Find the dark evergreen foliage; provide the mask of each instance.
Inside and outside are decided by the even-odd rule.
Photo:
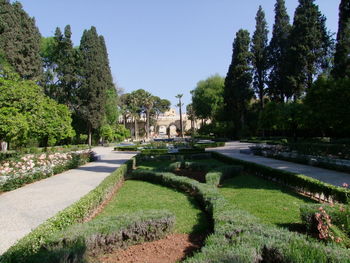
[[[42,73],[42,64],[39,53],[40,51],[40,42],[41,36],[39,31],[35,24],[35,19],[30,17],[23,9],[21,4],[18,1],[11,4],[9,0],[0,0],[0,46],[4,53],[6,59],[9,63],[22,78],[33,80],[40,80]]]
[[[245,118],[249,102],[253,96],[253,91],[251,87],[252,78],[252,74],[250,65],[251,55],[249,51],[250,39],[249,32],[241,29],[237,33],[233,45],[233,50],[232,61],[225,80],[224,97],[225,109],[227,120],[233,122],[234,126],[234,136],[237,136],[239,133],[244,132],[245,124]]]
[[[265,86],[267,79],[268,61],[267,52],[268,38],[268,34],[267,23],[265,17],[265,13],[260,5],[256,17],[256,26],[254,34],[252,38],[251,50],[252,54],[252,61],[254,73],[254,83],[253,81],[255,91],[258,95],[259,100],[261,109],[263,109],[264,105]]]
[[[287,91],[286,68],[286,62],[288,47],[288,40],[291,28],[290,21],[285,5],[285,0],[277,0],[275,6],[275,20],[273,28],[272,37],[268,49],[268,58],[270,69],[268,84],[268,88],[267,92],[271,100],[277,102],[283,102],[286,95],[291,93]]]
[[[79,107],[78,111],[80,116],[86,121],[88,129],[89,143],[91,146],[91,138],[93,129],[99,128],[102,123],[105,114],[106,92],[108,87],[106,85],[105,67],[104,52],[101,43],[101,39],[98,35],[95,27],[91,27],[91,29],[84,31],[80,45],[80,49],[82,61],[81,68],[81,86],[79,90]]]
[[[333,77],[338,78],[350,77],[350,0],[342,0],[339,7],[339,25],[337,37],[336,51],[335,53],[334,62]]]
[[[304,94],[307,89],[311,88],[313,81],[329,64],[329,60],[332,44],[331,38],[328,33],[325,25],[326,19],[320,12],[318,7],[314,2],[314,0],[299,0],[299,5],[295,12],[294,21],[290,36],[290,41],[289,52],[287,61],[288,65],[288,79],[291,90],[290,94],[286,94],[287,98],[295,97],[294,99],[300,98]]]

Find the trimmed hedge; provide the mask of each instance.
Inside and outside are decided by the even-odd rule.
[[[130,160],[125,164],[121,165],[117,170],[103,180],[100,185],[72,205],[62,211],[39,226],[34,230],[19,241],[2,255],[1,254],[0,261],[2,263],[28,263],[27,259],[38,252],[42,246],[46,244],[48,236],[63,230],[69,226],[76,223],[81,222],[91,214],[105,199],[113,190],[117,184],[123,181],[128,169],[132,164],[134,160]]]
[[[217,186],[218,186],[225,180],[232,177],[240,175],[243,169],[241,166],[233,165],[226,165],[214,169],[210,171],[206,174],[206,183],[210,185]]]
[[[133,245],[148,241],[154,241],[162,238],[173,229],[175,222],[175,216],[169,212],[164,210],[151,210],[147,211],[139,211],[136,213],[118,216],[109,216],[96,219],[86,223],[73,225],[67,229],[51,236],[37,254],[27,258],[27,262],[54,263],[77,262],[95,262],[94,256],[106,252],[127,247]]]
[[[214,142],[212,143],[204,143],[202,144],[198,143],[194,144],[194,146],[193,147],[198,149],[213,148],[217,147],[221,147],[225,146],[225,142]]]
[[[191,258],[187,259],[183,262],[192,263],[229,262],[278,262],[285,263],[289,262],[302,263],[308,263],[349,262],[350,255],[350,251],[332,244],[328,245],[314,241],[310,241],[304,236],[284,229],[271,226],[260,223],[258,219],[246,212],[238,209],[233,205],[227,202],[219,193],[215,187],[169,173],[156,173],[144,170],[135,170],[131,176],[135,179],[139,179],[161,184],[192,193],[200,202],[207,213],[212,217],[214,225],[214,233],[207,238],[203,248]]]
[[[114,148],[114,151],[138,151],[138,147],[140,146],[134,145],[130,146],[119,146]]]
[[[343,203],[348,203],[350,200],[350,190],[340,187],[325,183],[313,178],[303,175],[277,169],[272,168],[262,165],[251,162],[241,160],[232,158],[216,152],[211,152],[213,157],[219,160],[228,164],[236,165],[240,165],[244,167],[244,169],[255,174],[255,175],[263,177],[270,180],[276,181],[292,188],[300,192],[308,193],[317,198],[321,198],[322,196],[329,201],[335,201]]]

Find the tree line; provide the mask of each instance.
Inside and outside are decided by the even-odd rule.
[[[15,147],[19,147],[31,145],[49,146],[57,144],[76,143],[92,143],[102,139],[109,141],[121,140],[130,135],[129,131],[123,126],[118,124],[118,120],[124,109],[123,100],[118,95],[117,88],[114,83],[109,63],[108,54],[104,37],[98,34],[97,29],[93,26],[83,32],[79,46],[74,46],[71,38],[72,34],[70,24],[62,30],[57,27],[53,36],[49,37],[42,37],[34,19],[27,14],[19,2],[12,3],[8,0],[0,0],[0,141],[11,143]],[[159,97],[151,105],[159,103]]]
[[[198,119],[211,119],[211,123],[202,129],[205,132],[210,130],[220,136],[239,137],[257,135],[310,136],[321,136],[346,137],[350,130],[348,122],[350,109],[347,102],[350,98],[350,0],[341,0],[339,8],[339,26],[336,41],[326,27],[326,18],[320,11],[314,0],[300,0],[294,14],[294,19],[292,25],[283,0],[277,0],[275,6],[275,18],[270,41],[268,37],[269,30],[263,9],[260,5],[255,18],[256,22],[255,30],[251,38],[247,30],[242,29],[237,32],[233,44],[232,60],[225,79],[217,75],[198,83],[197,87],[192,92],[192,103],[191,108]],[[201,100],[206,101],[206,107],[202,104]]]

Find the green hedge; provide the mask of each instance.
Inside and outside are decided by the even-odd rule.
[[[140,146],[134,145],[130,146],[119,146],[114,148],[115,151],[138,151],[138,147]]]
[[[92,157],[91,153],[85,154],[87,153],[82,154],[78,153],[72,155],[72,158],[67,164],[63,165],[58,165],[54,167],[52,173],[45,173],[39,172],[29,175],[18,177],[11,178],[9,179],[4,183],[0,185],[0,192],[12,191],[26,184],[32,183],[36,181],[44,179],[63,172],[67,170],[76,168],[87,163],[87,162],[91,161]]]
[[[72,205],[62,211],[39,226],[29,234],[20,240],[0,257],[0,263],[28,263],[27,258],[38,252],[41,247],[47,242],[46,238],[51,235],[65,229],[71,225],[82,221],[90,215],[105,199],[113,190],[116,185],[123,180],[128,170],[128,166],[130,167],[133,160],[129,160],[126,164],[121,165],[117,170],[103,180],[100,185]]]
[[[204,144],[196,143],[194,144],[194,148],[201,149],[210,148],[221,147],[225,146],[225,142],[214,142],[212,143],[202,143]]]
[[[216,186],[220,185],[223,181],[234,176],[236,176],[240,175],[243,169],[241,166],[233,165],[226,165],[214,169],[210,171],[206,174],[206,183],[212,185]]]
[[[175,216],[168,211],[160,210],[139,211],[135,213],[118,216],[109,216],[95,219],[87,223],[79,224],[75,224],[69,227],[65,230],[51,236],[43,247],[34,256],[26,258],[26,262],[55,263],[75,262],[73,263],[95,262],[96,260],[94,256],[103,253],[123,248],[144,242],[157,240],[162,238],[173,229],[175,222]]]
[[[302,263],[308,263],[349,262],[350,254],[349,250],[331,244],[327,246],[316,241],[310,241],[303,235],[297,234],[284,229],[262,224],[257,218],[227,202],[219,193],[215,187],[169,173],[156,173],[144,170],[135,170],[132,175],[134,179],[139,179],[161,184],[192,193],[200,202],[204,209],[213,220],[214,226],[214,233],[207,238],[204,247],[192,257],[183,262],[192,263],[227,262],[278,262],[285,263],[289,262]]]
[[[313,178],[303,175],[277,169],[272,168],[262,165],[251,162],[241,160],[232,158],[216,152],[212,152],[212,156],[217,159],[228,164],[236,165],[240,165],[250,172],[254,173],[255,175],[263,177],[267,179],[276,181],[283,184],[293,188],[301,192],[309,193],[313,196],[317,198],[322,194],[326,199],[343,203],[348,203],[350,199],[350,190],[340,187],[335,186],[325,183]]]

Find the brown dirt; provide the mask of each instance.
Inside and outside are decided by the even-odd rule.
[[[205,178],[206,172],[202,171],[193,171],[189,169],[178,169],[174,171],[175,174],[179,176],[184,176],[198,181],[202,183],[204,183],[206,182]]]
[[[92,220],[94,218],[100,213],[101,213],[108,204],[116,194],[121,187],[123,186],[124,182],[124,180],[121,180],[121,181],[117,183],[109,194],[107,195],[102,203],[92,211],[90,215],[85,218],[84,217],[83,223],[88,222]]]
[[[119,250],[114,252],[110,254],[106,254],[98,257],[98,262],[105,263],[173,263],[182,260],[188,256],[192,255],[194,251],[199,249],[202,246],[204,238],[205,237],[197,235],[179,234],[170,234],[166,238],[156,241],[150,242],[146,242],[138,245],[132,246],[124,250]]]

